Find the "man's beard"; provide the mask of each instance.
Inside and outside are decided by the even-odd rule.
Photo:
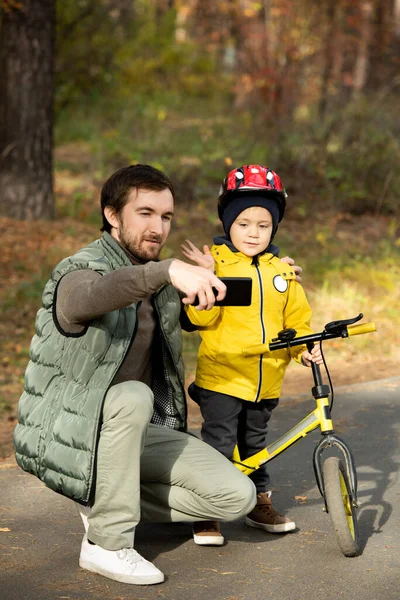
[[[162,240],[161,236],[151,236],[150,234],[143,238],[137,238],[129,235],[122,229],[119,233],[120,243],[140,262],[145,263],[149,261],[158,259],[162,246],[161,244]],[[146,241],[158,242],[159,245],[152,247],[143,247]]]

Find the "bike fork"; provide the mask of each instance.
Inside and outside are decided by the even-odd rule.
[[[358,507],[357,494],[357,477],[354,458],[348,445],[340,438],[333,433],[325,434],[325,435],[318,445],[315,447],[313,455],[313,463],[314,471],[318,487],[321,494],[324,499],[326,511],[327,507],[325,496],[325,488],[322,474],[321,457],[322,453],[325,448],[335,446],[339,448],[344,458],[346,472],[351,489],[351,501],[354,507]]]
[[[351,501],[353,506],[357,507],[357,478],[354,458],[348,445],[334,433],[328,400],[330,388],[322,382],[321,374],[319,365],[315,363],[311,363],[312,371],[315,385],[312,390],[313,397],[315,398],[320,414],[320,421],[323,438],[314,450],[313,457],[313,463],[314,471],[318,487],[321,494],[324,499],[326,511],[328,511],[325,495],[325,487],[322,474],[321,457],[322,453],[325,448],[335,446],[339,448],[344,458],[346,472],[351,490]],[[315,344],[311,342],[306,344],[310,353]]]

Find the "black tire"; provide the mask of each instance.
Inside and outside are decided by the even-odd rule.
[[[359,552],[359,537],[356,510],[352,502],[350,488],[347,475],[342,462],[336,457],[328,457],[323,464],[323,473],[326,502],[329,514],[336,536],[339,546],[343,554],[348,557],[355,557]]]

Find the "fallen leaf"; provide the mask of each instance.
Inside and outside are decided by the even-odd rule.
[[[306,496],[296,495],[298,496],[294,496],[294,498],[295,500],[300,502],[301,503],[306,503],[307,501],[307,496]]]
[[[6,527],[7,528],[0,528],[0,532],[8,532],[12,531],[10,529]]]
[[[211,571],[217,574],[222,575],[227,575],[234,574],[237,572],[220,572],[216,569],[214,568],[198,568],[198,570],[205,571]]]

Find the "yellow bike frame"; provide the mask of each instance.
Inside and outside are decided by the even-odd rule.
[[[355,507],[357,503],[356,493],[357,480],[353,457],[350,448],[335,434],[331,417],[329,399],[330,388],[322,383],[319,365],[312,362],[311,366],[315,385],[311,391],[316,401],[316,409],[274,442],[250,457],[242,459],[236,445],[231,459],[237,468],[248,476],[255,471],[262,465],[274,458],[298,441],[319,427],[323,438],[314,451],[314,469],[318,487],[325,500],[324,484],[321,469],[321,453],[328,446],[337,446],[344,455],[347,473],[352,490],[352,502]],[[347,337],[376,331],[375,323],[371,322],[355,325],[345,321],[331,323],[337,328],[329,330],[327,325],[324,332],[300,338],[274,340],[271,344],[262,344],[243,349],[244,356],[252,356],[269,352],[287,346],[298,345],[305,342],[310,352],[315,341],[340,337]],[[359,314],[359,317],[350,321],[358,320],[363,317]]]
[[[328,397],[316,398],[317,408],[296,425],[290,430],[270,445],[243,461],[240,457],[238,448],[236,445],[232,458],[232,462],[243,472],[248,475],[255,471],[263,464],[271,460],[284,451],[300,439],[304,437],[311,432],[320,427],[322,433],[329,433],[333,432],[333,426],[331,418],[327,416],[329,413],[329,402]]]

